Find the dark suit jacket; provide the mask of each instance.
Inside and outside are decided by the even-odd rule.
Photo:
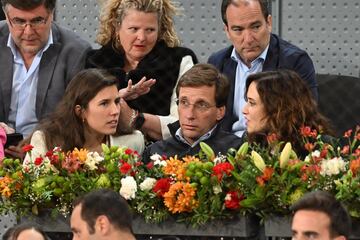
[[[147,147],[143,153],[143,162],[147,164],[150,160],[150,157],[154,154],[165,155],[168,157],[177,155],[179,159],[180,159],[186,156],[199,154],[200,148],[200,144],[195,145],[197,146],[192,147],[178,140],[175,135],[177,130],[181,127],[179,121],[173,122],[175,123],[168,124],[169,129],[172,136],[165,140],[161,140],[154,143]],[[244,141],[234,134],[224,131],[218,125],[211,134],[209,138],[203,141],[211,147],[216,155],[220,153],[223,155],[226,155],[228,150],[232,148],[238,149]]]
[[[63,96],[66,87],[75,74],[84,68],[86,54],[91,48],[90,44],[76,35],[71,31],[54,24],[52,26],[53,40],[53,44],[44,52],[40,63],[36,102],[36,115],[39,120],[52,111]],[[5,21],[1,21],[0,24],[0,107],[0,121],[7,123],[9,114],[12,89],[13,73],[13,56],[11,50],[7,45],[9,30]]]
[[[273,34],[271,34],[270,42],[268,52],[263,67],[263,71],[269,71],[279,69],[288,69],[293,70],[299,74],[306,82],[317,101],[318,96],[317,83],[315,77],[315,71],[313,63],[309,56],[306,52]],[[221,50],[211,55],[207,62],[210,63],[217,67],[220,71],[228,77],[230,84],[230,92],[226,109],[226,114],[222,126],[225,130],[230,131],[233,124],[237,119],[237,117],[233,115],[233,110],[235,79],[235,75],[237,66],[237,62],[230,57],[233,50],[233,46]]]

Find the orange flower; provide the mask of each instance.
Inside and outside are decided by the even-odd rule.
[[[356,175],[360,168],[360,158],[353,160],[350,162],[350,169],[355,177],[355,175]]]
[[[198,158],[191,156],[184,157],[182,160],[177,159],[177,156],[174,157],[176,158],[170,157],[170,159],[166,161],[167,163],[167,165],[163,167],[163,171],[166,175],[174,177],[178,180],[181,181],[190,181],[190,178],[185,176],[186,171],[187,167],[190,162],[198,162],[200,161]]]
[[[266,167],[263,172],[262,176],[258,176],[256,179],[256,180],[259,185],[260,186],[264,186],[266,182],[270,180],[273,174],[274,170],[274,169],[270,167]]]
[[[77,158],[81,163],[84,163],[86,161],[88,152],[87,150],[82,148],[79,151],[76,147],[72,152],[73,156]]]
[[[195,208],[198,206],[198,202],[194,197],[196,194],[196,188],[194,188],[188,183],[181,182],[177,182],[171,186],[169,190],[169,191],[164,194],[164,202],[165,206],[169,209],[169,211],[173,213],[190,212]]]

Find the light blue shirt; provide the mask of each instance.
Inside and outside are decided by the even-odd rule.
[[[49,37],[47,43],[35,56],[29,69],[26,68],[24,61],[10,34],[9,36],[7,45],[11,50],[14,57],[13,60],[13,75],[11,100],[8,124],[13,128],[15,128],[16,132],[21,133],[26,137],[31,133],[38,122],[36,115],[36,100],[40,62],[43,54],[53,42],[52,31],[50,31]]]
[[[209,139],[212,133],[215,129],[217,125],[217,123],[212,129],[203,135],[196,141],[192,144],[189,143],[184,137],[182,133],[181,128],[180,128],[176,131],[175,136],[177,139],[178,140],[192,147],[194,147],[201,142],[206,140]]]
[[[233,110],[233,114],[238,117],[238,121],[234,122],[232,128],[232,132],[238,136],[241,137],[246,129],[246,122],[244,117],[242,113],[243,108],[246,102],[244,98],[246,82],[248,76],[253,73],[261,72],[263,67],[264,62],[268,51],[269,44],[260,55],[256,59],[251,62],[250,68],[245,64],[243,62],[238,54],[234,48],[231,55],[231,58],[238,63],[237,65],[235,78],[234,99]]]

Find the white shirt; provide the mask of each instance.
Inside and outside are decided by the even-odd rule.
[[[231,55],[231,58],[238,63],[236,69],[235,82],[234,95],[233,114],[238,117],[238,121],[234,122],[231,133],[232,132],[238,136],[241,137],[246,129],[246,124],[245,119],[242,113],[242,110],[245,105],[245,92],[246,80],[249,75],[253,73],[261,72],[263,67],[264,62],[268,51],[269,44],[260,55],[256,59],[251,62],[250,68],[245,64],[243,62],[238,54],[234,48]]]
[[[26,68],[24,61],[13,40],[10,34],[8,39],[7,46],[11,49],[13,56],[13,75],[11,99],[9,116],[9,120],[8,124],[18,132],[23,134],[25,137],[31,133],[38,122],[36,115],[36,100],[39,72],[40,62],[43,54],[53,42],[52,32],[51,30],[46,44],[35,56],[29,69]]]

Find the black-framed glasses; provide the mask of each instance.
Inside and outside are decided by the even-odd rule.
[[[24,30],[28,24],[33,29],[37,29],[42,27],[46,24],[49,17],[48,15],[46,18],[44,18],[39,16],[28,21],[24,19],[16,17],[12,18],[12,19],[6,14],[12,27],[18,30]]]
[[[216,105],[212,105],[204,101],[194,102],[196,103],[190,103],[188,100],[184,99],[177,99],[176,102],[179,108],[186,109],[190,107],[191,106],[193,106],[195,110],[196,111],[200,112],[204,112],[208,110],[213,107],[216,107]]]

